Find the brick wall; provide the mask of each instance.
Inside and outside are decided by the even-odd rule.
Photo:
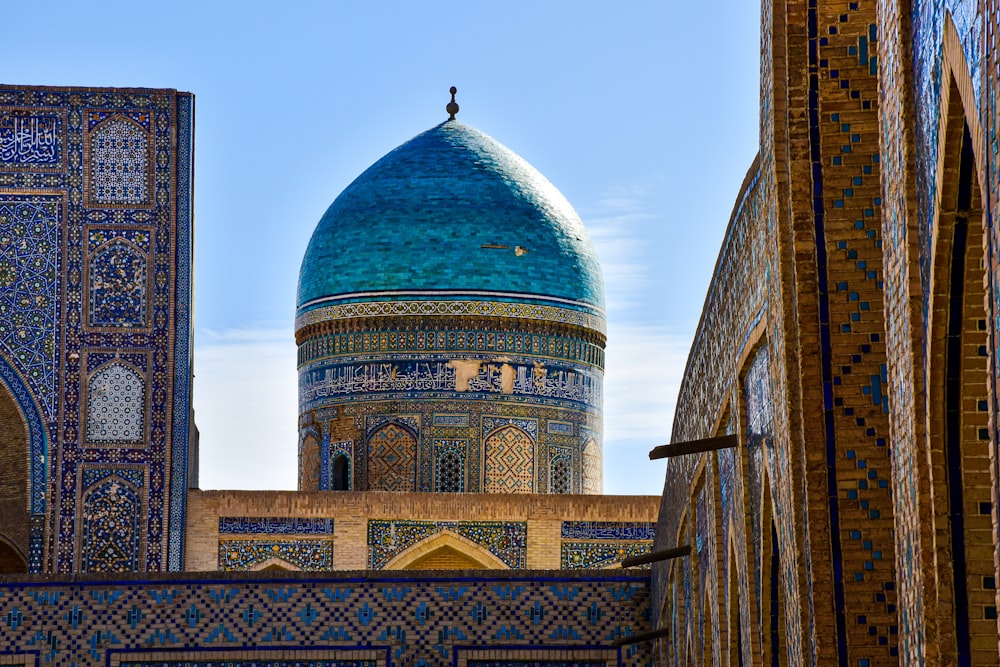
[[[489,536],[479,537],[475,527],[484,526],[492,530],[509,526],[517,535],[524,534],[523,567],[534,569],[560,569],[568,545],[587,545],[600,552],[592,558],[615,557],[619,548],[628,549],[630,544],[648,549],[650,541],[639,539],[620,539],[577,531],[580,535],[563,537],[563,522],[595,522],[595,531],[608,524],[648,524],[655,522],[660,500],[654,496],[529,495],[361,492],[192,491],[188,498],[186,570],[191,571],[212,571],[219,568],[220,541],[234,536],[220,534],[220,517],[334,518],[332,533],[327,536],[298,535],[297,539],[333,541],[333,569],[363,569],[371,566],[370,523],[376,521],[392,529],[392,522],[416,522],[427,537],[448,529],[499,550],[503,535],[491,542]],[[279,536],[258,534],[248,539],[271,539]],[[589,553],[585,548],[577,546],[573,553]]]

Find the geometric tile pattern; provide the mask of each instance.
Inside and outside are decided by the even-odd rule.
[[[82,566],[81,538],[86,518],[79,479],[85,467],[128,464],[143,467],[145,484],[140,500],[138,571],[182,568],[190,377],[190,204],[193,97],[173,90],[40,88],[0,85],[0,238],[0,351],[31,391],[18,400],[26,414],[37,408],[45,422],[37,446],[32,427],[32,571],[71,571]],[[87,386],[104,364],[92,360],[110,349],[144,358],[142,363],[120,362],[136,369],[143,386],[141,397],[132,381],[120,387],[117,417],[113,398],[101,407]],[[134,414],[125,408],[129,424],[115,423],[127,398],[136,399]],[[10,384],[7,369],[0,365],[6,384]],[[58,505],[45,501],[58,496]]]
[[[56,357],[59,270],[58,253],[62,219],[62,196],[47,194],[22,195],[0,193],[0,346],[10,362],[18,367],[36,393],[47,418],[51,420],[55,418]]]
[[[299,538],[297,539],[228,539],[219,541],[219,569],[223,571],[244,571],[253,569],[257,566],[273,559],[286,562],[303,571],[327,571],[333,569],[333,542],[329,540]]]
[[[410,431],[396,423],[389,423],[377,430],[368,440],[369,451],[368,468],[368,489],[373,490],[396,491],[414,491],[416,476],[415,472],[416,456],[416,440]]]
[[[137,370],[121,362],[114,362],[103,367],[90,377],[87,387],[87,419],[86,438],[88,442],[101,443],[141,443],[144,436],[145,402],[145,381]]]
[[[485,477],[484,492],[489,493],[531,493],[534,488],[534,442],[526,432],[514,426],[505,426],[493,432],[486,438],[484,446],[485,456],[484,471]]]
[[[599,444],[597,443],[596,439],[590,438],[585,443],[583,447],[583,486],[582,493],[587,494],[600,494],[603,490],[603,474],[602,457]]]
[[[149,203],[150,157],[150,140],[149,133],[150,113],[133,112],[130,119],[117,114],[105,120],[108,114],[100,112],[90,112],[89,117],[90,174],[89,197],[91,204],[144,205]]]
[[[425,576],[417,581],[407,575],[349,573],[319,577],[302,573],[242,575],[205,574],[151,575],[140,581],[78,577],[72,581],[0,583],[0,654],[28,654],[45,667],[85,667],[120,664],[198,667],[332,667],[323,660],[371,660],[377,654],[380,665],[418,665],[442,667],[456,664],[456,649],[472,646],[501,646],[522,651],[521,665],[581,658],[568,654],[573,649],[611,649],[613,639],[649,631],[649,580],[644,574],[562,573],[558,577],[491,574],[485,577]],[[619,666],[638,667],[651,661],[650,643],[621,648]]]
[[[515,569],[524,568],[526,560],[527,524],[523,522],[479,521],[424,521],[369,519],[368,524],[369,568],[381,569],[397,555],[415,544],[444,530],[453,532],[485,548],[511,568]]]
[[[465,492],[465,455],[466,445],[465,441],[459,441],[437,440],[435,444],[436,457],[435,470],[435,492]]]
[[[579,326],[604,333],[606,328],[606,321],[603,316],[580,310],[546,305],[510,303],[485,300],[463,300],[451,299],[446,301],[422,300],[356,302],[325,306],[297,313],[295,327],[297,331],[308,325],[342,318],[365,317],[391,317],[413,315],[453,315],[462,316],[472,314],[481,317],[512,317]]]
[[[572,492],[572,480],[570,472],[571,468],[569,452],[565,450],[552,450],[557,451],[565,452],[565,454],[553,455],[550,464],[550,493],[556,493],[567,494]]]

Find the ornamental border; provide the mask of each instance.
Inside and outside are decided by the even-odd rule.
[[[602,315],[556,306],[503,301],[447,300],[426,299],[420,300],[371,301],[339,304],[320,307],[297,314],[295,321],[296,333],[307,326],[331,320],[368,317],[385,317],[415,315],[447,315],[493,317],[507,317],[546,321],[561,324],[577,325],[606,334],[606,320]]]

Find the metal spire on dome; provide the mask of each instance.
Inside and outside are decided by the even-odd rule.
[[[446,105],[446,110],[449,114],[449,120],[455,120],[455,115],[459,112],[460,106],[456,103],[455,96],[457,92],[457,88],[453,86],[450,89],[451,97],[451,101]]]

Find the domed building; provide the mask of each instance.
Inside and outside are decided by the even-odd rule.
[[[368,490],[511,493],[601,493],[602,387],[606,335],[603,280],[596,253],[578,214],[552,184],[523,159],[487,135],[456,120],[453,99],[449,119],[396,148],[365,171],[338,196],[317,225],[303,259],[298,286],[296,336],[298,346],[301,490]]]

